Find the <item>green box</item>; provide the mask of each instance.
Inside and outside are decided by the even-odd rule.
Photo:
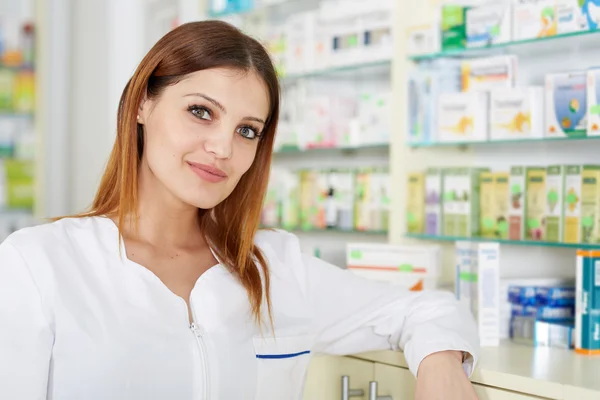
[[[443,227],[442,231],[444,236],[469,237],[480,237],[480,196],[481,174],[484,172],[489,172],[489,168],[450,168],[444,170],[443,177],[443,188],[444,192],[443,201]]]
[[[442,50],[447,50],[464,49],[466,46],[466,13],[468,7],[457,5],[443,5],[441,8],[441,44]]]
[[[550,242],[561,242],[563,238],[564,214],[564,193],[566,170],[565,166],[556,165],[547,167],[546,186],[546,206],[545,227],[544,240]]]
[[[9,208],[33,210],[35,196],[34,177],[34,162],[26,160],[7,159],[4,162],[6,176],[7,204]]]
[[[544,224],[546,213],[546,176],[547,172],[545,167],[528,167],[526,171],[526,201],[525,214],[526,232],[525,239],[533,241],[540,241],[544,240]]]

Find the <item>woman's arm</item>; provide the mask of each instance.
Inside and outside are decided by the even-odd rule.
[[[53,342],[53,334],[44,314],[40,295],[25,261],[17,249],[6,241],[0,244],[0,399],[39,400],[46,400],[50,359]]]
[[[403,349],[409,367],[415,376],[433,376],[439,369],[434,366],[449,368],[453,365],[457,366],[464,378],[471,374],[478,355],[479,341],[475,324],[471,314],[459,304],[451,293],[430,291],[411,292],[390,284],[365,279],[312,257],[302,256],[306,276],[307,294],[314,309],[314,321],[313,332],[317,335],[315,352],[334,354],[347,354],[386,349]],[[466,352],[467,356],[463,363],[462,352]],[[454,358],[445,360],[449,354]]]

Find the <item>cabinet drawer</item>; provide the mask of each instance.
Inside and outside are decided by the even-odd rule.
[[[540,400],[540,397],[529,396],[525,394],[508,391],[501,389],[484,386],[478,384],[474,384],[475,390],[478,396],[479,400]]]
[[[361,389],[368,395],[369,382],[373,380],[374,376],[374,363],[367,361],[344,357],[336,357],[322,356],[313,358],[309,367],[304,390],[303,400],[337,400],[341,399],[341,392],[342,376],[349,376],[350,384],[351,389]]]
[[[414,400],[416,381],[412,374],[408,369],[375,363],[375,380],[378,384],[378,394],[381,396],[391,396],[395,400]]]

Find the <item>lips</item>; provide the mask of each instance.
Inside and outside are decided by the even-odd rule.
[[[214,183],[220,182],[227,179],[228,175],[223,171],[215,167],[209,165],[196,163],[192,162],[188,162],[188,164],[191,168],[193,172],[197,174],[202,179],[209,182]]]

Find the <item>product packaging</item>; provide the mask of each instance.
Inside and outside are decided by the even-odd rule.
[[[557,35],[557,5],[556,0],[539,0],[535,1],[527,0],[514,0],[513,5],[513,40],[518,41],[553,36]]]
[[[587,73],[584,71],[575,71],[575,72],[552,74],[546,75],[546,94],[545,98],[546,114],[546,136],[551,137],[579,137],[586,136],[587,128]]]
[[[464,92],[477,91],[488,91],[499,88],[512,88],[515,86],[517,74],[517,57],[513,55],[504,55],[502,56],[495,56],[483,58],[477,58],[463,61],[461,66],[462,80],[462,88]]]
[[[407,52],[409,56],[415,56],[438,53],[441,49],[440,34],[439,26],[430,24],[432,25],[423,25],[410,27],[407,31]]]
[[[586,5],[587,1],[575,0],[556,0],[557,22],[557,34],[568,34],[570,33],[587,31],[589,27],[588,18],[585,14],[584,9],[589,9]]]
[[[328,172],[328,195],[325,208],[326,220],[326,224],[328,228],[333,228],[350,231],[354,229],[354,173],[349,170],[345,170],[341,169]]]
[[[508,197],[509,207],[508,212],[509,232],[508,239],[517,241],[525,239],[525,216],[526,194],[526,167],[512,167],[510,172],[509,183],[509,193]]]
[[[565,166],[564,203],[564,216],[563,239],[564,243],[581,243],[581,223],[582,183],[582,173],[583,167],[580,165]]]
[[[527,87],[525,88],[501,88],[493,89],[490,94],[490,140],[502,140],[531,139],[543,137],[544,131],[544,109],[543,104],[544,92],[542,87]]]
[[[471,92],[465,93],[442,94],[439,98],[438,121],[438,140],[445,143],[452,142],[483,142],[488,140],[488,103],[489,97],[487,93],[483,92]]]
[[[600,68],[589,69],[587,73],[587,97],[588,115],[587,136],[600,136]],[[600,0],[598,10],[600,11]]]
[[[566,167],[562,166],[548,166],[546,176],[546,204],[545,227],[544,240],[550,242],[561,242],[563,237],[564,215],[564,199],[566,171]]]
[[[443,182],[442,169],[436,168],[430,168],[426,170],[425,179],[425,234],[429,235],[438,236],[442,234],[442,206]]]
[[[575,351],[581,354],[592,355],[600,355],[600,252],[596,251],[578,251],[577,256],[576,289],[576,319],[575,323],[576,327]]]
[[[398,245],[363,243],[347,243],[347,268],[356,274],[368,278],[383,281],[391,282],[406,289],[414,291],[437,289],[441,265],[441,248],[437,246],[428,246]]]
[[[536,347],[550,347],[566,349],[573,349],[575,340],[574,324],[572,320],[558,321],[548,321],[538,320],[534,317],[520,316],[515,316],[511,322],[511,326],[512,340],[517,343],[524,344]]]
[[[480,202],[479,198],[481,173],[489,171],[487,168],[448,168],[443,171],[443,187],[444,191],[443,202],[443,235],[447,236],[464,237],[476,237],[480,235]]]
[[[444,51],[450,50],[463,49],[466,47],[466,12],[469,8],[459,5],[441,5],[441,46]]]
[[[480,177],[480,208],[481,212],[480,225],[480,236],[484,238],[493,238],[496,236],[495,205],[494,180],[494,173],[490,172],[483,172]]]
[[[469,306],[477,322],[481,344],[482,347],[498,346],[500,339],[500,304],[499,287],[500,283],[499,272],[500,244],[496,243],[456,242],[457,260],[457,280],[456,293],[459,301]]]
[[[582,182],[581,191],[581,238],[581,243],[592,244],[600,244],[600,166],[586,165],[582,167],[581,182]]]
[[[327,195],[327,175],[320,171],[300,171],[300,217],[301,227],[303,230],[326,229],[325,214],[325,202]]]
[[[411,234],[421,234],[424,230],[424,222],[423,218],[426,201],[425,194],[425,175],[421,173],[412,173],[408,175],[407,202],[407,212],[406,216],[407,222],[407,232]]]
[[[4,170],[6,174],[6,194],[7,199],[6,206],[11,209],[19,209],[32,210],[34,205],[35,191],[34,171],[35,169],[33,161],[29,160],[6,159],[4,162]]]
[[[544,226],[546,215],[546,168],[540,167],[528,167],[526,171],[526,213],[525,217],[526,225],[526,240],[537,241],[544,240]]]
[[[512,8],[510,2],[501,2],[486,4],[470,8],[466,12],[466,25],[467,47],[473,48],[478,47],[484,47],[503,43],[510,42],[512,37]]]

